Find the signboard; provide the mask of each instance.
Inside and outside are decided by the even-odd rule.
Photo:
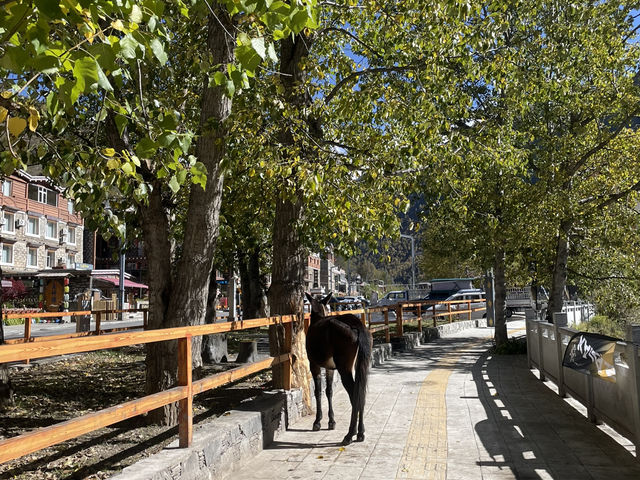
[[[596,376],[608,381],[615,382],[614,352],[616,343],[619,339],[603,335],[585,332],[579,332],[573,335],[565,351],[562,365],[587,375]]]

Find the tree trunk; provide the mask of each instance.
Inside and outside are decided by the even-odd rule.
[[[258,318],[262,317],[265,292],[265,287],[263,283],[260,268],[260,251],[253,250],[245,255],[238,254],[239,261],[238,265],[239,269],[242,293],[242,310],[244,319]]]
[[[299,320],[293,325],[292,344],[293,368],[292,387],[302,389],[304,404],[310,409],[311,405],[310,390],[310,374],[306,352],[306,339],[302,318],[304,274],[308,255],[302,244],[298,231],[298,227],[303,217],[303,204],[304,198],[302,190],[298,189],[289,195],[277,200],[273,232],[272,284],[269,290],[269,302],[271,315],[284,314],[298,314]],[[305,72],[302,68],[302,60],[308,56],[313,40],[311,36],[300,33],[281,40],[280,71],[280,80],[284,88],[284,95],[290,106],[302,116],[312,100],[305,86]],[[273,326],[270,330],[270,349],[272,355],[282,354],[283,330]],[[293,134],[288,127],[284,127],[279,134],[280,143],[285,147],[281,151],[286,152],[288,146],[293,146],[295,142]],[[308,116],[305,120],[311,136],[321,136],[321,131],[318,122]],[[274,386],[282,385],[281,369],[274,368]],[[302,153],[308,161],[313,153],[308,149],[303,148]]]
[[[505,283],[505,254],[502,249],[498,249],[495,255],[494,265],[495,313],[495,331],[494,336],[497,347],[507,342],[508,338],[505,314],[506,292]]]
[[[186,220],[182,254],[177,266],[172,282],[164,283],[150,270],[150,278],[162,287],[170,287],[170,295],[162,298],[169,303],[150,302],[150,328],[203,324],[206,316],[210,276],[213,265],[213,255],[218,232],[223,179],[221,163],[225,153],[227,129],[225,122],[230,114],[232,103],[221,87],[209,87],[209,78],[204,78],[201,103],[200,134],[196,150],[197,156],[207,169],[206,191],[196,185],[192,186]],[[225,7],[214,3],[215,15],[209,15],[207,45],[212,65],[220,65],[219,70],[226,72],[227,64],[234,62],[235,27]],[[148,395],[174,386],[177,378],[176,341],[152,344],[147,352],[147,373],[146,390]],[[175,424],[177,420],[177,409],[174,404],[158,410],[152,416],[154,421],[164,424]],[[155,258],[149,248],[147,255],[150,262],[165,264],[163,269],[169,270],[170,256],[163,241],[162,256]],[[194,337],[192,344],[193,367],[201,366],[201,337]],[[142,228],[148,236],[161,235],[152,230],[153,221],[158,222],[160,214],[155,209],[150,211],[150,224]],[[167,236],[168,228],[165,214],[164,219],[163,237]]]
[[[149,296],[148,329],[168,328],[171,324],[170,319],[166,314],[172,291],[171,248],[168,235],[169,227],[166,213],[162,203],[161,187],[158,182],[150,192],[148,206],[141,208],[141,220],[146,258],[148,259],[149,279]],[[173,341],[146,344],[146,369],[145,392],[150,394],[165,390],[174,386],[177,380],[177,343]],[[177,404],[170,404],[149,413],[148,419],[155,423],[171,425],[177,422]]]
[[[0,364],[0,411],[7,405],[13,404],[13,389],[8,369],[6,364]],[[5,340],[4,336],[3,313],[4,302],[2,296],[0,286],[0,345],[4,344]],[[2,270],[0,266],[0,281],[2,278]]]
[[[306,337],[303,326],[302,315],[304,288],[304,274],[307,256],[306,250],[302,247],[298,233],[297,224],[302,217],[302,201],[295,203],[287,200],[277,202],[273,236],[272,283],[269,290],[269,302],[271,315],[297,314],[299,317],[293,326],[292,344],[293,366],[292,388],[302,388],[304,404],[310,409],[311,401],[309,390],[310,380],[310,374],[306,352]],[[272,356],[281,354],[284,350],[283,344],[284,338],[283,328],[271,327],[269,332],[270,346],[270,352]],[[276,367],[273,371],[273,380],[276,387],[282,387],[282,368]]]
[[[551,289],[547,314],[547,321],[553,324],[553,313],[562,311],[564,300],[564,291],[566,286],[567,272],[567,265],[569,254],[569,235],[571,228],[571,222],[563,222],[559,228],[556,244],[556,249],[553,268]]]
[[[168,312],[171,319],[179,325],[203,325],[206,315],[210,276],[213,265],[214,250],[219,231],[219,217],[224,177],[221,165],[226,151],[226,141],[228,126],[226,122],[231,112],[232,100],[226,96],[223,88],[219,86],[209,86],[208,76],[204,81],[201,103],[200,132],[196,150],[197,158],[203,163],[207,170],[206,190],[196,185],[192,186],[187,214],[183,244],[183,252],[178,264],[171,301]],[[227,64],[233,64],[234,60],[235,36],[236,28],[224,5],[217,4],[213,7],[216,14],[209,15],[207,45],[212,65],[219,65],[219,71],[227,72]],[[192,347],[194,368],[201,365],[201,337],[194,337]]]

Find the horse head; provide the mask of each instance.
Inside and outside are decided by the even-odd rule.
[[[305,294],[310,303],[311,307],[311,318],[312,322],[317,319],[322,318],[328,315],[330,311],[328,304],[331,299],[332,295],[331,293],[325,297],[321,299],[317,299],[308,293]]]

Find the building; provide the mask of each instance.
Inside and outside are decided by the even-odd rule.
[[[3,180],[0,198],[0,263],[4,275],[30,274],[41,270],[59,267],[73,268],[75,264],[84,261],[82,248],[84,231],[82,218],[75,212],[73,202],[62,196],[63,190],[53,184],[49,178],[19,170]]]
[[[324,293],[321,290],[320,278],[321,260],[320,255],[315,253],[311,253],[308,257],[307,265],[305,275],[305,291],[315,293]]]
[[[74,208],[73,202],[63,197],[63,190],[57,186],[47,177],[19,170],[2,180],[0,195],[0,263],[4,279],[10,278],[21,281],[41,307],[53,306],[60,310],[68,306],[69,294],[69,284],[63,279],[54,280],[42,275],[42,271],[50,271],[63,268],[72,269],[83,261],[83,220]]]

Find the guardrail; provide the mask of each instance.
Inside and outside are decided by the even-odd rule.
[[[526,327],[527,339],[527,356],[529,368],[538,368],[540,381],[551,380],[558,386],[558,395],[565,398],[568,394],[586,407],[588,420],[596,424],[603,420],[622,435],[632,440],[636,447],[636,457],[639,458],[640,444],[640,370],[639,345],[628,341],[618,341],[615,346],[614,357],[615,383],[562,366],[565,351],[571,337],[577,330],[538,320],[527,311]]]

